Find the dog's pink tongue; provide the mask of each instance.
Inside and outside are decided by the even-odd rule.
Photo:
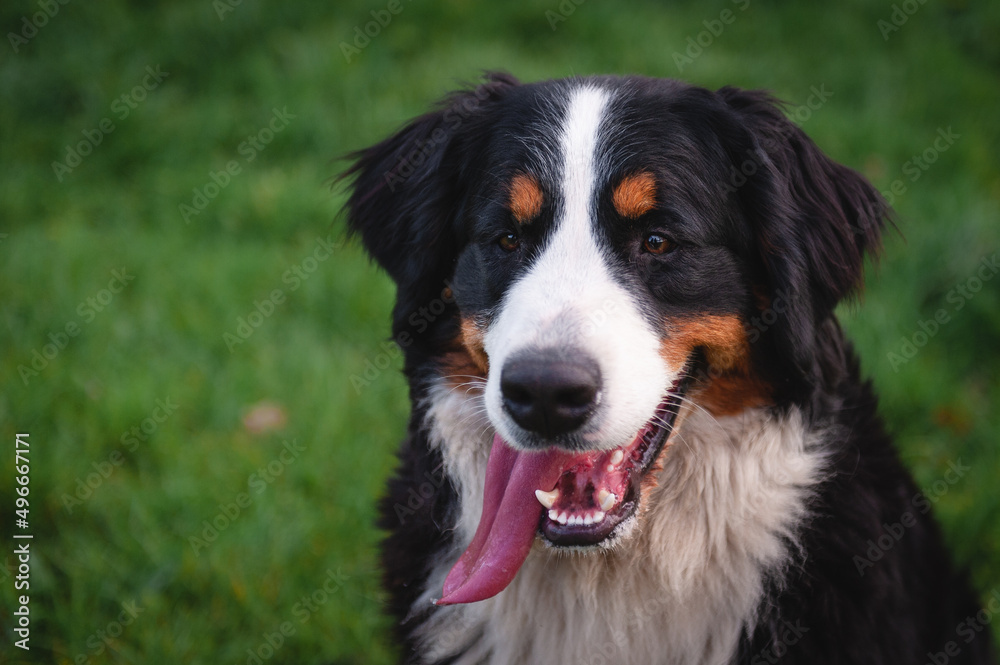
[[[528,555],[539,524],[542,508],[534,494],[536,489],[551,490],[565,469],[573,463],[573,454],[554,449],[536,453],[518,452],[511,447],[497,434],[494,439],[487,467],[481,519],[473,540],[446,578],[442,596],[437,605],[469,603],[487,599],[499,593],[511,582]]]

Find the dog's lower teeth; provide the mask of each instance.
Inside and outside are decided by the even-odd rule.
[[[563,525],[576,526],[588,526],[599,523],[606,517],[606,513],[601,510],[591,513],[570,515],[565,511],[560,513],[554,509],[550,509],[547,514],[548,518],[552,521]]]
[[[617,499],[616,495],[605,489],[599,491],[597,498],[602,511],[609,511],[614,505]]]

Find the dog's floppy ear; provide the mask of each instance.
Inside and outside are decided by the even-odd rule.
[[[487,72],[481,85],[452,93],[440,102],[434,110],[410,122],[392,136],[375,145],[348,155],[354,163],[339,178],[351,180],[352,192],[346,205],[348,226],[351,233],[360,236],[369,253],[399,285],[397,317],[404,302],[424,302],[440,294],[450,273],[457,249],[451,225],[472,166],[470,143],[484,133],[477,130],[487,109],[511,87],[519,83],[511,75]]]
[[[837,303],[861,287],[865,254],[877,255],[881,246],[881,233],[890,209],[880,194],[862,175],[827,158],[808,136],[783,114],[780,103],[766,92],[726,88],[717,93],[750,132],[749,143],[734,153],[735,168],[751,174],[736,193],[757,235],[759,252],[768,283],[769,306],[784,309],[776,326],[781,346],[792,352],[792,360],[806,378],[815,377],[816,329],[828,319]]]

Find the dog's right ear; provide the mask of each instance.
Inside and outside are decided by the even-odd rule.
[[[433,111],[413,120],[392,136],[375,145],[348,155],[354,163],[337,180],[351,180],[352,192],[346,205],[350,233],[360,236],[370,255],[387,271],[399,287],[398,301],[421,301],[440,293],[451,273],[457,250],[452,224],[473,167],[473,142],[482,137],[481,125],[489,107],[519,82],[509,74],[490,72],[478,86],[457,91],[444,98]]]

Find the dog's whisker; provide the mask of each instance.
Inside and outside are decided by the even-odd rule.
[[[487,381],[487,379],[481,376],[476,375],[455,374],[451,375],[446,375],[441,378],[446,379],[457,379],[466,378],[481,382],[485,384]]]
[[[718,420],[715,415],[710,412],[703,406],[687,396],[678,394],[677,396],[682,403],[687,405],[708,417],[720,431],[724,432],[726,431],[722,424]],[[735,451],[739,447],[733,442],[731,437],[727,435],[726,440]]]

